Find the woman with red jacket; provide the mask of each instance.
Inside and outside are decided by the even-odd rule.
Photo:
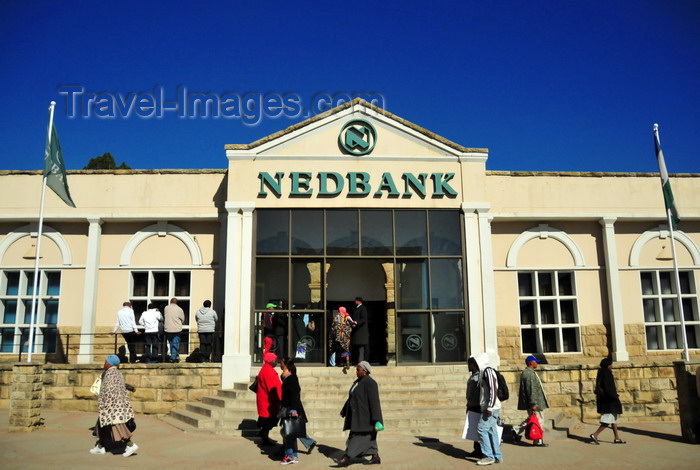
[[[259,372],[257,379],[258,386],[256,394],[256,400],[258,415],[258,424],[261,428],[260,432],[261,442],[264,445],[275,445],[269,438],[269,431],[277,425],[278,419],[277,417],[280,405],[281,397],[281,381],[275,370],[277,357],[274,353],[266,352],[263,356],[264,363]]]

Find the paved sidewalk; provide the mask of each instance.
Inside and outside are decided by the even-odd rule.
[[[119,455],[93,455],[88,452],[95,442],[88,429],[95,423],[96,413],[43,411],[42,416],[46,422],[43,428],[30,433],[8,433],[8,411],[0,411],[0,467],[4,469],[84,469],[100,466],[122,468],[216,469],[221,468],[280,468],[279,459],[268,454],[271,449],[259,447],[255,441],[246,438],[219,436],[203,432],[183,432],[153,416],[138,416],[134,440],[139,446],[137,453],[127,459]],[[549,448],[534,448],[528,445],[502,444],[505,463],[495,466],[498,470],[527,468],[548,470],[560,468],[700,469],[700,446],[681,441],[679,423],[638,423],[621,425],[621,437],[629,442],[625,445],[612,445],[612,432],[606,429],[600,437],[601,446],[589,444],[587,436],[598,427],[592,423],[579,425],[570,439],[553,440]],[[379,468],[414,469],[455,469],[476,468],[475,459],[466,459],[466,453],[472,450],[472,443],[458,438],[446,442],[427,437],[399,440],[383,439],[380,432],[379,445],[382,464]],[[310,456],[300,451],[300,467],[312,469],[335,467],[332,457],[340,456],[344,448],[344,435],[339,431],[337,439],[323,439]],[[349,468],[366,468],[358,461]],[[277,435],[274,429],[270,436]]]

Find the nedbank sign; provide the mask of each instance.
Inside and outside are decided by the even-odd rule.
[[[390,172],[383,173],[379,180],[372,180],[369,174],[365,172],[349,172],[344,175],[336,172],[292,172],[286,175],[283,171],[272,174],[265,172],[259,172],[260,187],[258,197],[266,197],[270,194],[279,198],[285,193],[292,197],[338,197],[342,195],[349,197],[380,197],[384,195],[388,197],[409,197],[413,196],[443,198],[441,197],[455,198],[459,194],[449,183],[454,177],[455,173],[421,173],[417,175],[410,173],[404,173],[395,178]]]

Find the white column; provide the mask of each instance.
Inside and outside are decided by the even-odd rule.
[[[481,307],[481,282],[479,268],[479,245],[478,241],[479,235],[475,212],[476,208],[471,205],[462,204],[462,209],[464,213],[464,223],[467,287],[467,310],[469,330],[469,356],[473,355],[485,350],[484,342],[483,319],[483,311]]]
[[[493,256],[491,235],[491,217],[487,214],[489,207],[484,208],[477,208],[479,223],[479,238],[481,269],[483,313],[484,337],[485,351],[489,356],[490,364],[496,366],[500,365],[500,357],[498,351],[498,344],[495,295],[495,283],[493,263]]]
[[[85,364],[93,362],[93,348],[95,328],[95,320],[97,305],[97,292],[99,269],[99,262],[101,235],[101,224],[104,222],[99,218],[90,217],[87,220],[89,224],[85,271],[85,279],[83,293],[80,346],[77,361],[80,364]]]
[[[225,206],[228,212],[226,236],[226,259],[225,266],[226,288],[225,292],[224,349],[222,360],[222,388],[232,388],[235,381],[248,382],[250,375],[250,369],[252,362],[250,351],[250,313],[251,277],[250,268],[252,260],[252,213],[255,203],[227,202]],[[248,270],[246,275],[243,271],[245,266]]]
[[[603,236],[608,297],[608,301],[610,310],[609,314],[612,332],[613,356],[613,361],[629,361],[629,354],[626,349],[624,329],[624,320],[619,275],[619,271],[614,224],[617,218],[611,217],[607,217],[599,220],[604,229],[604,238]]]

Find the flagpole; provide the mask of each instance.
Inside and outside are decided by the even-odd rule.
[[[47,182],[47,175],[44,170],[43,175],[38,231],[35,258],[32,297],[32,304],[29,337],[29,344],[27,362],[31,362],[34,348],[34,334],[36,318],[39,277],[39,264],[41,248],[45,197]],[[50,145],[51,141],[53,124],[55,101],[51,101],[49,119],[47,142],[47,149],[50,149]]]
[[[660,174],[662,181],[662,189],[664,193],[664,199],[666,206],[666,211],[671,243],[678,307],[682,331],[683,349],[683,357],[686,362],[690,362],[688,347],[681,288],[674,234],[674,207],[673,196],[670,189],[670,183],[668,179],[668,174],[663,157],[658,130],[658,124],[654,124],[654,129],[655,143]],[[665,190],[668,189],[668,194]]]

